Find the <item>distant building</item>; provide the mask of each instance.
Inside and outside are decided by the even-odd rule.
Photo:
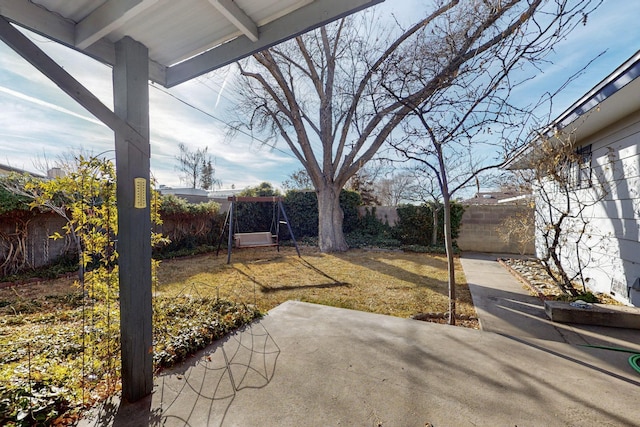
[[[228,197],[235,196],[239,194],[244,190],[235,188],[233,189],[225,189],[213,190],[209,192],[210,200],[217,202],[220,206],[220,212],[227,212],[229,208],[230,204]]]
[[[163,195],[171,194],[183,199],[191,203],[205,203],[211,201],[209,197],[208,192],[205,190],[193,188],[174,188],[161,185],[159,188],[160,193]]]
[[[532,195],[515,191],[506,191],[504,192],[478,192],[474,197],[458,202],[464,205],[489,205],[507,203],[516,203],[532,197]]]

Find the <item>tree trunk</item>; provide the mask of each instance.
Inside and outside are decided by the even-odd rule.
[[[432,203],[432,219],[433,225],[431,242],[432,246],[436,246],[437,245],[438,223],[438,213],[439,209],[436,203]]]
[[[444,238],[446,250],[448,271],[449,293],[449,325],[455,325],[456,321],[455,317],[456,315],[456,289],[455,272],[451,231],[451,212],[449,195],[446,192],[443,197],[444,201]]]
[[[439,164],[441,182],[440,184],[443,198],[444,234],[444,241],[446,250],[448,274],[449,308],[449,314],[448,325],[456,325],[456,291],[455,270],[453,252],[451,222],[451,213],[450,196],[445,161],[442,149],[442,145],[436,143],[435,146]]]
[[[564,227],[564,223],[568,215],[563,212],[554,223],[552,215],[550,213],[550,225],[544,235],[545,248],[546,254],[541,260],[544,267],[549,275],[565,294],[573,296],[578,296],[577,290],[572,286],[571,281],[567,272],[562,264],[559,254],[560,246],[560,238],[563,232]]]
[[[317,190],[319,231],[319,247],[321,252],[343,252],[348,249],[343,230],[343,222],[344,214],[339,202],[340,190],[330,185],[325,185]]]

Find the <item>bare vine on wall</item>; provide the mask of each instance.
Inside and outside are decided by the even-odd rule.
[[[535,228],[533,211],[527,211],[516,212],[515,214],[508,217],[503,220],[498,229],[498,234],[501,240],[507,244],[514,243],[518,249],[520,255],[526,254],[528,249],[535,240],[535,237],[534,226]]]
[[[578,292],[572,283],[580,282],[584,291],[588,290],[583,272],[592,259],[589,253],[597,243],[593,237],[590,210],[609,194],[605,173],[611,164],[599,168],[595,167],[591,157],[591,146],[581,146],[576,144],[573,135],[560,132],[550,135],[540,135],[538,143],[533,145],[527,156],[528,169],[519,173],[533,188],[536,196],[535,211],[536,245],[539,258],[548,273],[565,293],[576,296]],[[578,260],[576,265],[568,265],[569,258]]]
[[[22,218],[16,217],[15,225],[15,229],[10,232],[0,231],[0,254],[2,254],[2,258],[0,258],[0,271],[3,276],[8,276],[22,271],[30,266],[29,264],[27,247],[28,233],[28,228],[31,218]]]

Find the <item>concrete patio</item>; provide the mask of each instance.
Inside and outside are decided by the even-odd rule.
[[[528,294],[519,283],[498,264],[493,256],[470,254],[461,259],[482,326],[481,331],[291,301],[276,307],[262,320],[197,354],[184,364],[156,378],[153,395],[134,404],[120,404],[117,399],[107,402],[79,424],[83,426],[331,426],[462,426],[498,426],[637,425],[640,418],[637,398],[640,388],[640,375],[627,364],[628,354],[581,346],[607,344],[640,350],[640,330],[554,324],[545,318],[542,302]]]

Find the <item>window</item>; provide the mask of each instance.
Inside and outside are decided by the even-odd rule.
[[[592,186],[592,169],[591,165],[592,157],[592,145],[590,144],[578,148],[576,151],[576,157],[573,169],[575,169],[575,179],[572,183],[574,188],[577,189],[588,188]]]
[[[578,190],[582,188],[587,188],[591,187],[591,144],[577,149],[571,157],[563,162],[560,167],[560,176],[566,179],[567,187],[572,190]]]
[[[590,144],[577,148],[572,155],[566,157],[559,166],[557,186],[566,186],[566,189],[574,190],[590,188],[592,185],[592,169],[591,165],[592,157],[592,145]]]

